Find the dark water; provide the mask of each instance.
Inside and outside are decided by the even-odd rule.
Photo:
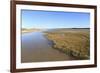
[[[29,33],[26,33],[22,34],[22,42],[21,57],[21,62],[37,62],[52,61],[59,61],[68,60],[72,60],[75,58],[70,57],[67,55],[51,47],[50,43],[51,42],[47,40],[47,39],[42,32],[33,32]]]

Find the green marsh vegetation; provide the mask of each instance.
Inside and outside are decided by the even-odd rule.
[[[48,40],[52,41],[53,45],[52,46],[53,48],[65,53],[70,56],[72,56],[80,60],[87,59],[89,59],[90,55],[90,33],[89,29],[85,29],[81,28],[83,29],[62,29],[54,30],[49,32],[45,32],[45,35]]]

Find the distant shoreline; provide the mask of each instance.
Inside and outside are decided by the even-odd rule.
[[[54,29],[55,28],[51,29],[45,29],[47,30],[43,29],[39,29],[33,28],[34,29],[30,28],[32,29],[22,29],[21,32],[22,34],[26,33],[35,32],[43,32],[41,31],[45,32],[51,31],[49,32],[54,31],[62,31],[62,30],[66,31],[64,30],[68,31],[70,29],[73,31],[74,30],[80,30],[78,29],[83,30],[89,30],[91,28],[56,28]],[[45,30],[46,31],[44,31],[44,30]]]

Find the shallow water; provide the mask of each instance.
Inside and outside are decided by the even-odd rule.
[[[48,40],[44,35],[44,33],[40,32],[29,32],[31,33],[26,33],[22,34],[22,40],[21,44],[22,42],[21,55],[21,61],[22,63],[27,62],[38,62],[53,61],[57,61],[70,60],[74,60],[75,58],[69,56],[64,53],[60,52],[60,51],[53,48],[52,48],[50,44],[52,42],[48,41]]]

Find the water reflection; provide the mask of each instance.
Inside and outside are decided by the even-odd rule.
[[[44,33],[40,32],[29,32],[31,33],[26,33],[22,34],[22,42],[21,57],[21,62],[36,62],[51,61],[58,61],[67,60],[71,60],[75,58],[70,57],[67,55],[51,47],[50,43],[52,42],[48,41],[48,40],[44,35]]]

